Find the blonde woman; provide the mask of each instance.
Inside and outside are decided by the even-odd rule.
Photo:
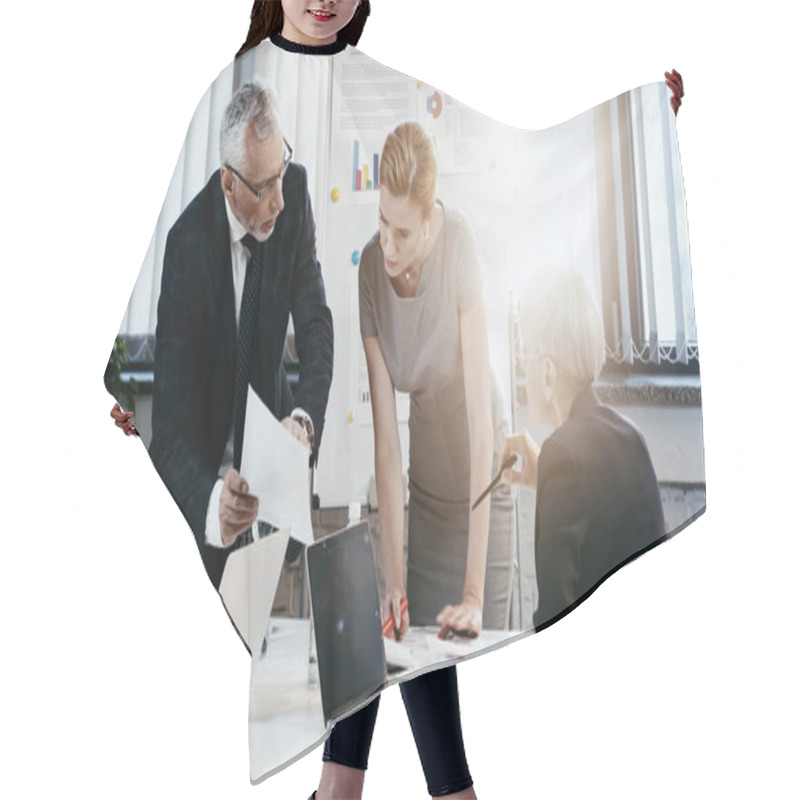
[[[486,316],[475,244],[463,215],[436,198],[437,168],[432,142],[418,122],[400,124],[384,142],[380,173],[379,229],[363,250],[359,274],[361,332],[368,366],[375,435],[375,466],[386,589],[383,616],[394,615],[401,636],[411,620],[418,625],[440,624],[443,628],[477,635],[484,623],[493,628],[507,628],[510,592],[512,532],[510,494],[501,489],[471,512],[470,507],[491,479],[493,465],[502,450],[504,436],[501,403],[490,372]],[[410,393],[409,433],[408,586],[403,579],[403,506],[400,445],[394,391]],[[408,613],[402,614],[399,604],[407,589]],[[487,573],[487,554],[491,551],[491,568]],[[490,521],[494,522],[490,549]]]
[[[394,617],[396,634],[401,638],[410,625],[439,625],[441,636],[452,631],[478,636],[482,627],[507,628],[509,615],[513,541],[512,508],[509,487],[501,486],[472,512],[471,506],[490,481],[505,440],[501,403],[490,372],[486,316],[475,245],[465,218],[436,197],[437,167],[432,142],[418,122],[399,124],[384,143],[380,171],[379,229],[363,249],[359,271],[360,322],[369,375],[375,437],[375,464],[385,585],[382,617]],[[462,742],[455,666],[448,667],[400,684],[431,795],[458,798],[475,797]],[[335,762],[344,778],[350,765],[356,778],[366,765],[379,699],[336,725],[326,745],[325,760]],[[404,506],[401,451],[394,391],[410,394],[410,418],[407,582],[404,578]],[[407,595],[408,609],[400,604]]]

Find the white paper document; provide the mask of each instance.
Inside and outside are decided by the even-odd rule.
[[[309,478],[309,450],[294,437],[273,415],[249,385],[248,390],[240,472],[249,484],[249,492],[259,499],[258,518],[282,530],[287,530],[293,538],[306,544],[313,543],[311,520]]]
[[[254,656],[260,653],[261,644],[266,632],[289,538],[288,532],[278,530],[247,546],[236,549],[228,556],[219,591],[231,619]]]

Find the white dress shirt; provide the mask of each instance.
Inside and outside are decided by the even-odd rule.
[[[247,265],[250,255],[242,240],[247,232],[233,214],[226,197],[225,202],[230,234],[236,329],[238,337],[239,320]],[[222,541],[219,513],[220,500],[224,477],[228,470],[233,467],[234,431],[234,424],[232,419],[229,435],[218,473],[219,477],[214,486],[210,496],[207,510],[205,536],[207,544],[219,548],[225,547]],[[290,416],[308,420],[312,425],[310,416],[302,408],[295,408]]]

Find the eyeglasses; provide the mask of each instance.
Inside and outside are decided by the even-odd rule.
[[[270,179],[258,190],[252,185],[234,168],[228,164],[223,165],[228,169],[246,186],[259,201],[265,196],[272,193],[278,181],[284,177],[292,158],[293,150],[284,137],[283,139],[284,149],[284,160],[279,174]]]

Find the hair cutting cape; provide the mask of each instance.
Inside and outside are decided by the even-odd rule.
[[[107,384],[126,409],[132,408],[155,467],[186,518],[209,576],[252,660],[249,716],[251,781],[262,780],[322,743],[336,720],[362,706],[388,685],[517,640],[560,619],[621,566],[678,531],[705,511],[705,490],[699,369],[684,197],[673,112],[663,83],[638,88],[545,131],[520,130],[502,124],[348,46],[326,55],[291,50],[273,37],[226,67],[204,95],[194,114],[106,374]],[[222,157],[219,138],[230,106],[256,83],[275,92],[278,127],[267,133],[280,168],[280,138],[290,161],[282,178],[265,188],[269,176],[240,148]],[[381,184],[384,147],[393,129],[416,122],[432,144],[436,174],[434,213]],[[240,471],[259,503],[258,524],[228,548],[221,547],[219,509],[241,402],[246,408]],[[470,509],[497,472],[510,434],[528,430],[539,452],[534,484],[513,487],[501,480],[472,513]],[[382,636],[386,579],[389,536],[402,556],[402,592],[408,599],[411,628],[399,644]],[[476,573],[484,594],[481,634],[438,639],[437,616],[448,605],[457,606]],[[256,290],[246,288],[250,251],[238,237],[262,221],[272,232],[257,250]],[[315,442],[311,453],[279,423],[291,417],[310,420]],[[586,381],[598,343],[606,362],[591,386]],[[248,346],[255,352],[242,396],[236,393]],[[554,395],[571,387],[570,402],[554,415]],[[221,166],[229,171],[233,203],[222,192]],[[403,219],[383,199],[405,202]],[[370,341],[381,358],[366,359]]]

